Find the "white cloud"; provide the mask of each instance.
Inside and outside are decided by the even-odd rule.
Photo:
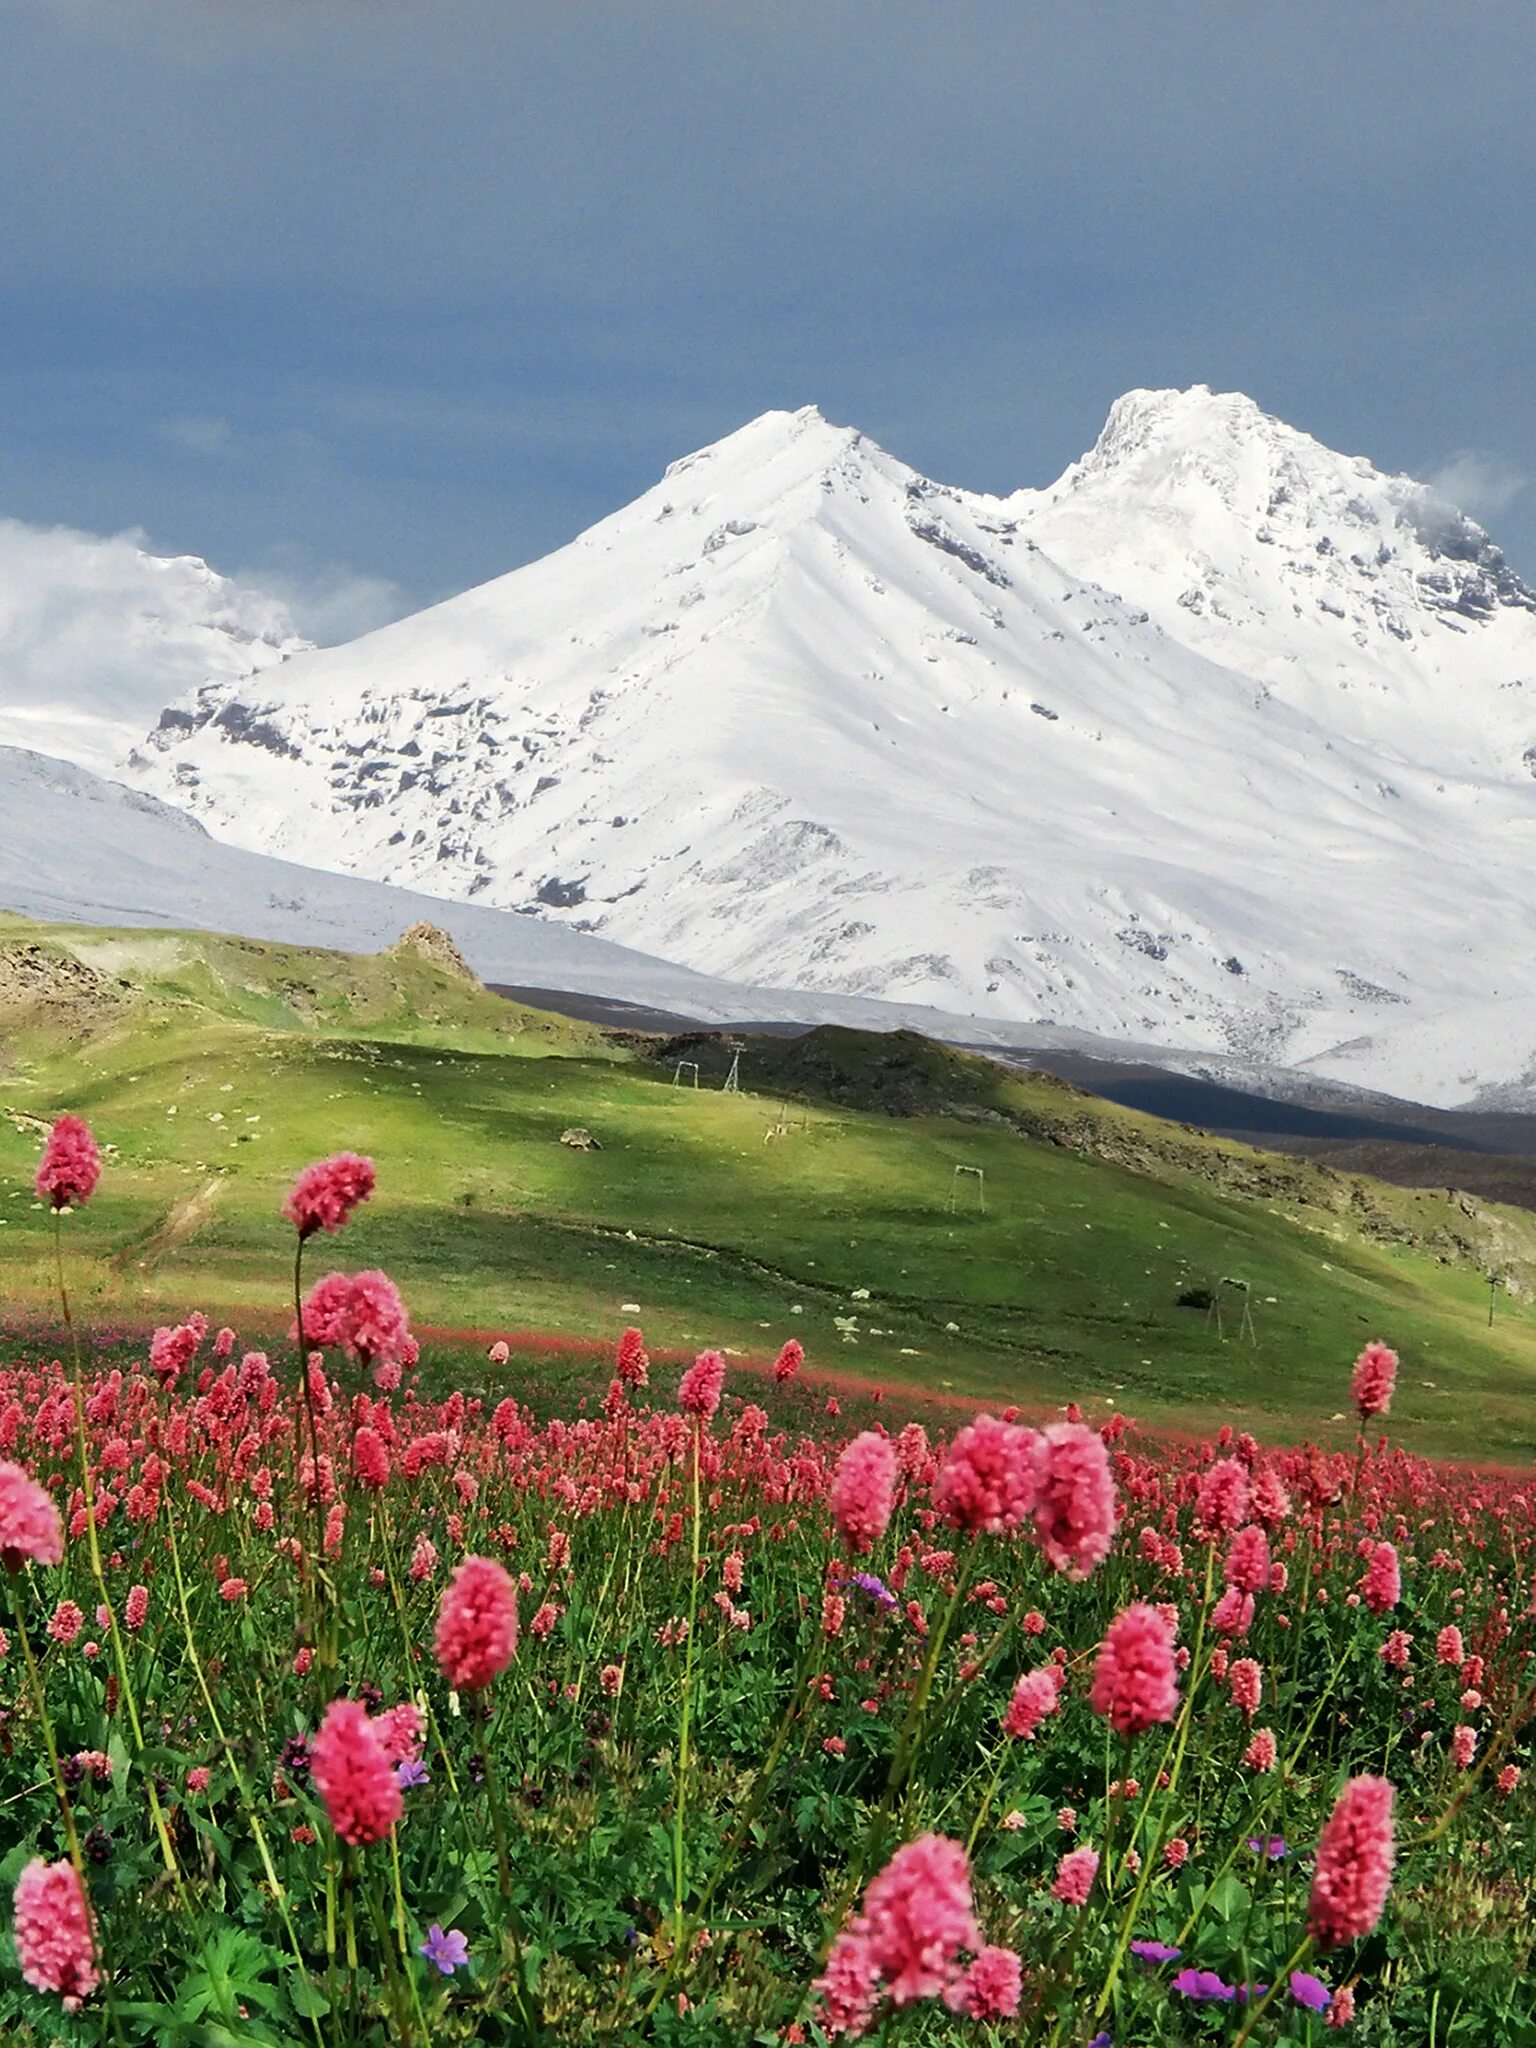
[[[136,532],[99,536],[63,527],[45,528],[0,518],[0,743],[24,745],[100,768],[114,766],[171,701],[210,678],[242,675],[304,645],[284,598],[250,583],[224,578],[196,556],[156,557]]]
[[[341,643],[397,617],[406,606],[396,584],[343,568],[321,569],[282,557],[255,569],[225,577],[196,556],[164,557],[150,553],[144,534],[132,531],[109,536],[0,518],[0,745],[19,745],[111,772],[157,721],[162,709],[208,680],[243,676],[311,643]]]
[[[266,598],[281,601],[301,635],[323,646],[343,643],[397,618],[408,608],[400,587],[389,579],[344,569],[315,569],[283,563],[236,576],[235,585],[249,591],[254,599]]]
[[[1426,479],[1431,488],[1451,504],[1476,518],[1495,517],[1509,506],[1525,489],[1528,479],[1523,473],[1497,457],[1467,450],[1453,455]]]

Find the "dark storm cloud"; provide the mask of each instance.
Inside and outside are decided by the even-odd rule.
[[[1474,36],[1440,5],[1028,5],[1025,0],[835,0],[774,6],[374,0],[144,0],[139,6],[12,4],[0,98],[0,183],[8,252],[0,283],[0,509],[28,518],[147,526],[158,541],[245,565],[286,550],[435,595],[538,553],[646,484],[670,458],[771,405],[817,401],[939,477],[996,488],[1046,480],[1092,439],[1110,399],[1131,384],[1204,382],[1241,389],[1320,437],[1391,467],[1513,479],[1536,471],[1527,341],[1536,307],[1527,247],[1536,167],[1525,102],[1536,28],[1525,6],[1484,7]],[[1518,489],[1490,517],[1517,561],[1536,567],[1536,512]]]

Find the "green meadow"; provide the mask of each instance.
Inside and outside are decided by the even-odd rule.
[[[0,919],[0,1297],[12,1328],[37,1327],[53,1301],[53,1225],[30,1188],[44,1125],[64,1109],[85,1115],[110,1153],[98,1198],[63,1224],[67,1272],[86,1319],[99,1326],[147,1324],[194,1309],[274,1334],[284,1319],[291,1241],[279,1204],[299,1166],[344,1147],[375,1158],[380,1189],[335,1250],[347,1267],[383,1266],[403,1289],[418,1326],[467,1348],[487,1332],[606,1339],[636,1320],[656,1348],[714,1344],[761,1361],[793,1334],[823,1371],[999,1404],[1125,1411],[1157,1427],[1203,1429],[1222,1419],[1271,1435],[1344,1435],[1349,1362],[1369,1337],[1387,1338],[1404,1356],[1394,1434],[1413,1449],[1509,1462],[1536,1449],[1536,1317],[1510,1293],[1488,1327],[1488,1264],[1523,1283],[1536,1268],[1536,1216],[1354,1181],[1179,1129],[916,1039],[833,1032],[743,1043],[739,1094],[722,1090],[730,1053],[717,1041],[696,1047],[701,1086],[660,1046],[506,1004],[414,952],[362,958],[215,937],[41,926]],[[1214,1294],[1222,1320],[1178,1299]],[[570,1128],[589,1131],[599,1150],[562,1144]],[[325,1240],[308,1251],[311,1278],[327,1268]]]

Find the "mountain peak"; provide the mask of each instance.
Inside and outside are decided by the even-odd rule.
[[[1270,414],[1243,392],[1220,392],[1200,383],[1185,389],[1135,389],[1114,401],[1094,447],[1065,473],[1049,495],[1056,496],[1097,484],[1120,492],[1129,487],[1141,494],[1195,491],[1215,494],[1232,511],[1265,509],[1282,477],[1287,495],[1315,489],[1325,493],[1343,479],[1351,496],[1358,484],[1383,481],[1369,461],[1340,454]]]
[[[808,470],[841,460],[850,449],[863,445],[873,448],[856,429],[830,423],[816,405],[809,404],[796,409],[769,409],[713,442],[669,464],[663,476],[666,482],[706,468],[739,473],[789,461]]]

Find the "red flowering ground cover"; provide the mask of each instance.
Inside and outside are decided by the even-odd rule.
[[[1262,1445],[1220,1426],[1188,1444],[1145,1443],[1125,1421],[901,1412],[900,1401],[812,1396],[798,1345],[751,1374],[714,1352],[662,1365],[630,1331],[611,1362],[564,1361],[584,1391],[566,1410],[431,1385],[388,1276],[306,1273],[374,1185],[371,1165],[345,1155],[306,1170],[273,1230],[275,1276],[293,1258],[293,1335],[256,1346],[192,1313],[141,1343],[70,1329],[0,1365],[0,1892],[11,1901],[0,1991],[5,2040],[194,2044],[885,2040],[1074,2043],[1536,2040],[1536,1997],[1527,1985],[1535,1492],[1524,1475],[1437,1468],[1390,1445],[1395,1359],[1384,1344],[1338,1364],[1362,1424],[1353,1452]],[[73,1128],[45,1156],[38,1189],[57,1206],[90,1201],[96,1154]],[[492,1370],[518,1385],[517,1353],[495,1346]]]

